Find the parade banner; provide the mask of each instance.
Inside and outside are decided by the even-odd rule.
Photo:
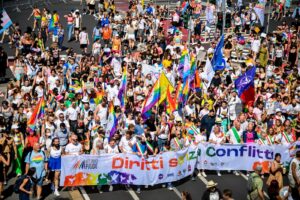
[[[262,165],[263,169],[263,172],[268,172],[271,164],[274,160],[275,154],[280,152],[281,156],[281,161],[284,166],[288,166],[297,149],[300,149],[300,142],[297,142],[289,146],[283,145],[274,145],[242,144],[238,145],[226,144],[222,145],[208,144],[199,144],[197,153],[198,157],[197,165],[196,165],[198,169],[219,170],[242,170],[253,171],[257,165]]]
[[[120,184],[141,185],[151,185],[179,180],[192,174],[196,165],[197,157],[197,148],[190,147],[176,152],[170,151],[152,157],[146,158],[140,157],[134,154],[110,154],[97,156],[93,155],[67,156],[62,156],[62,164],[60,184],[62,186],[98,185]]]

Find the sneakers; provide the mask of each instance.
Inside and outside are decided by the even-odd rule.
[[[203,177],[207,177],[206,173],[204,171],[201,173]]]
[[[60,196],[60,195],[57,189],[54,191],[54,195],[56,196]]]
[[[217,174],[219,177],[222,176],[220,172],[217,172]]]
[[[234,171],[234,173],[236,176],[240,176],[239,175],[238,171]]]
[[[249,177],[249,172],[247,172],[246,176]]]
[[[172,191],[173,189],[173,187],[172,186],[168,186],[168,190]]]
[[[264,179],[264,175],[262,173],[261,178]]]
[[[139,194],[141,191],[140,187],[139,189],[138,187],[136,192]]]
[[[111,184],[109,187],[109,192],[112,192],[113,190],[113,186]]]
[[[162,188],[165,188],[167,186],[164,184],[162,184]]]

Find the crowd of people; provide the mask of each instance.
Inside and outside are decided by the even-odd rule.
[[[29,18],[33,17],[33,26],[21,31],[20,22],[15,22],[9,31],[3,33],[2,42],[9,38],[9,47],[15,49],[15,58],[12,68],[15,77],[14,81],[9,82],[0,107],[0,130],[1,134],[0,163],[0,198],[7,180],[9,168],[13,168],[12,173],[23,178],[19,190],[20,200],[29,199],[31,184],[36,184],[35,197],[41,199],[43,182],[51,182],[54,195],[59,196],[59,181],[61,165],[61,156],[86,154],[99,155],[110,153],[132,153],[142,156],[135,143],[140,142],[144,156],[151,156],[167,151],[176,151],[195,143],[231,144],[256,143],[263,145],[284,144],[288,145],[300,139],[300,80],[299,73],[300,23],[300,5],[291,6],[289,1],[276,1],[271,17],[278,20],[276,30],[266,33],[265,28],[260,25],[259,19],[253,8],[254,4],[246,4],[239,0],[236,4],[227,0],[226,25],[223,31],[221,4],[202,3],[198,0],[189,0],[179,1],[175,10],[150,3],[144,6],[139,1],[130,1],[128,13],[117,10],[113,0],[100,0],[99,4],[92,0],[88,0],[86,8],[71,10],[63,15],[57,11],[35,6]],[[200,90],[191,87],[186,105],[181,105],[172,113],[168,112],[165,103],[153,107],[151,116],[146,120],[142,116],[143,104],[156,80],[156,76],[144,68],[151,66],[161,69],[175,88],[182,84],[183,78],[180,72],[179,60],[184,49],[196,57],[197,74],[201,80]],[[289,188],[286,197],[279,197],[279,190],[284,188],[282,177],[284,171],[278,154],[270,169],[268,181],[270,199],[299,199],[300,186],[299,151],[289,167]],[[248,105],[243,104],[234,87],[234,81],[253,66],[257,67],[255,81],[255,101]],[[223,70],[217,70],[209,86],[205,70],[205,59],[202,54],[211,59],[222,32],[226,36],[223,51],[227,65]],[[261,168],[257,167],[256,172],[247,174],[254,184],[253,191],[249,192],[252,199],[264,199]],[[212,180],[202,199],[232,199],[232,192],[228,190],[221,192]],[[108,106],[113,103],[118,123],[117,130],[111,138],[107,136]],[[27,123],[41,98],[45,99],[46,103],[44,117],[37,119],[34,130]],[[122,76],[125,69],[127,70],[125,104],[123,107],[118,97]],[[87,29],[82,19],[91,14],[95,19],[95,25],[92,31]],[[5,68],[9,65],[5,51],[0,47],[0,65]],[[187,41],[185,33],[192,23],[191,41]],[[68,44],[80,44],[81,52],[75,52]],[[244,62],[238,64],[232,61],[233,52]],[[193,125],[201,134],[196,134],[188,129]],[[146,146],[146,141],[152,144],[154,151],[149,151]],[[183,199],[191,199],[190,194],[183,193]],[[205,170],[200,170],[199,175],[206,177]],[[95,101],[99,93],[103,94],[101,100]],[[216,25],[216,32],[211,31],[212,25]],[[243,54],[245,49],[250,50],[247,55]],[[171,96],[176,99],[177,90]],[[168,183],[168,188],[172,190],[172,184]],[[206,20],[199,19],[206,14]],[[217,175],[222,176],[221,171],[217,171]],[[1,70],[2,78],[6,74]],[[236,176],[242,172],[235,171]]]

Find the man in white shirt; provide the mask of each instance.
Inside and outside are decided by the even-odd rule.
[[[58,77],[57,75],[56,77],[56,73],[54,69],[52,71],[51,69],[51,74],[48,78],[48,82],[47,80],[49,87],[49,89],[52,90],[56,87],[56,83],[55,85],[56,80],[60,79]]]
[[[133,132],[131,131],[127,131],[125,135],[125,136],[122,137],[119,144],[119,147],[122,153],[133,153],[132,146],[133,148],[133,146],[136,142],[136,138],[132,136],[133,134]]]
[[[234,90],[231,94],[230,98],[228,102],[229,112],[229,116],[231,121],[234,121],[238,115],[242,110],[242,103],[240,99],[237,95],[237,92],[235,91]]]
[[[67,113],[66,114],[70,124],[70,131],[75,132],[77,127],[77,124],[78,114],[80,111],[79,107],[76,106],[76,102],[74,100],[71,105],[67,110]]]
[[[82,154],[82,145],[78,142],[78,138],[77,135],[73,134],[72,135],[70,140],[72,141],[66,146],[65,151],[66,155],[78,155]]]

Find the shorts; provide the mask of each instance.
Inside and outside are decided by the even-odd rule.
[[[43,176],[41,177],[40,178],[36,180],[36,185],[39,186],[43,186],[43,181],[44,177]]]
[[[95,5],[89,4],[88,5],[89,9],[91,10],[95,10]]]
[[[87,44],[80,44],[80,48],[82,49],[87,48]]]
[[[49,168],[51,171],[60,171],[61,169],[61,157],[56,158],[50,157],[48,162]]]

